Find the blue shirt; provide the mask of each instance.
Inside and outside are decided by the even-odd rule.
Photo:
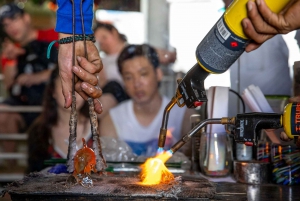
[[[72,5],[73,7],[71,0],[57,0],[58,9],[57,11],[56,26],[55,31],[62,33],[71,34],[73,33],[72,24],[73,20],[72,19],[73,14],[72,13]],[[82,4],[82,10],[84,22],[85,34],[91,34],[93,33],[92,29],[93,11],[93,0],[84,0]],[[80,6],[82,0],[74,0],[75,4],[75,34],[83,34],[82,29],[81,17]]]

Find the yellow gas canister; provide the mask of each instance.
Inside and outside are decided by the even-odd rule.
[[[290,103],[285,106],[284,111],[282,117],[282,124],[285,132],[291,140],[292,139],[295,137],[298,137],[300,134],[300,103]]]
[[[201,41],[196,50],[196,56],[198,64],[209,73],[222,73],[229,69],[230,67],[239,57],[245,50],[245,48],[249,42],[249,40],[243,31],[242,24],[242,20],[247,17],[247,9],[246,5],[249,0],[234,0],[222,16],[212,28],[202,41]],[[285,7],[290,0],[264,0],[268,6],[273,12],[278,13]]]
[[[242,38],[247,39],[247,36],[244,34],[241,22],[246,16],[247,18],[247,12],[246,5],[249,0],[234,0],[225,12],[223,17],[224,17],[225,22],[229,29],[238,36]],[[279,13],[287,4],[290,0],[265,0],[266,3],[270,9],[272,11],[275,13]]]

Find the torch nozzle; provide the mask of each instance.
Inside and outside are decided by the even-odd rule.
[[[175,104],[176,104],[178,99],[177,96],[174,96],[165,108],[164,111],[162,122],[162,125],[160,131],[158,142],[158,148],[159,146],[157,153],[160,153],[162,149],[162,152],[165,144],[167,132],[167,128],[169,115],[170,111]]]

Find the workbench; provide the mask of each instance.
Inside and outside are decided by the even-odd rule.
[[[137,184],[139,175],[135,174],[116,175],[98,176],[100,175],[93,176],[94,183],[94,187],[88,188],[77,185],[70,187],[65,187],[65,182],[68,176],[67,174],[55,175],[42,175],[34,173],[19,181],[11,183],[5,190],[11,197],[12,201],[31,200],[56,200],[60,201],[65,200],[89,200],[93,201],[98,200],[216,200],[241,201],[245,200],[252,201],[283,201],[300,200],[300,186],[285,186],[272,184],[256,185],[250,185],[237,183],[219,182],[211,182],[200,176],[191,174],[175,175],[179,179],[181,183],[177,183],[170,185],[151,187],[142,186]]]

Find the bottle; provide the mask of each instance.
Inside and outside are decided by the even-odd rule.
[[[245,48],[250,41],[244,33],[242,25],[242,20],[247,17],[247,10],[246,5],[249,0],[234,0],[222,16],[205,37],[198,46],[196,50],[196,57],[199,65],[206,71],[210,73],[222,73],[226,71],[239,57],[245,50]],[[267,5],[273,12],[278,13],[286,6],[289,0],[265,0]]]
[[[281,121],[285,132],[290,139],[294,139],[297,140],[299,135],[300,135],[300,103],[290,103],[285,106]]]

